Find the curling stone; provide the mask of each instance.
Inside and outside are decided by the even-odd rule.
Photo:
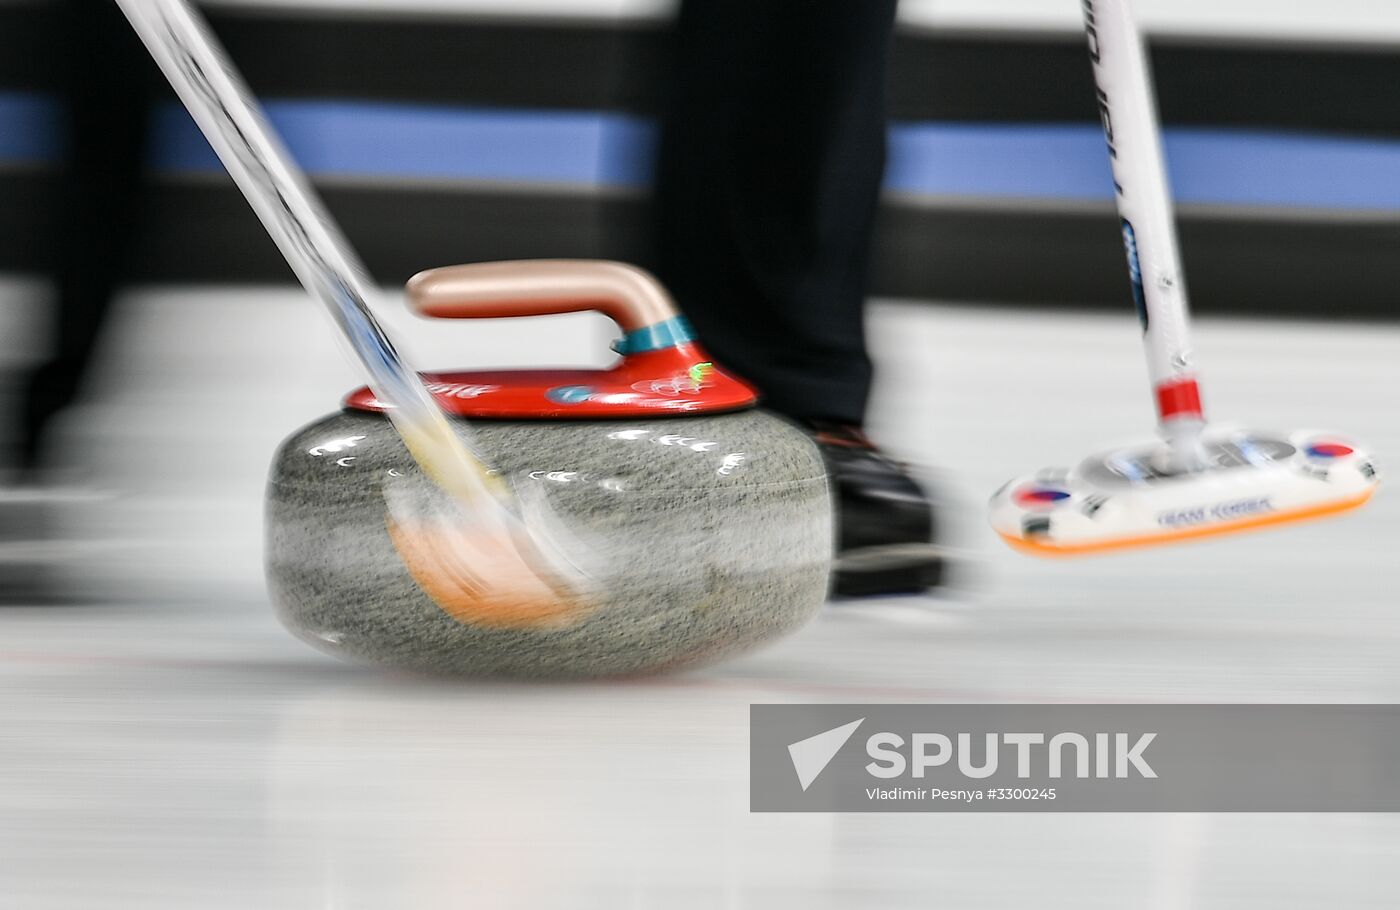
[[[288,628],[317,647],[354,659],[425,671],[524,677],[593,677],[643,673],[704,661],[748,648],[803,624],[824,602],[833,547],[833,516],[825,469],[814,444],[798,428],[757,408],[753,390],[712,363],[662,288],[645,272],[612,262],[543,261],[462,266],[421,273],[408,284],[410,305],[421,316],[451,319],[518,316],[599,310],[620,325],[619,360],[606,370],[504,370],[424,374],[425,383],[470,446],[508,486],[526,524],[582,568],[590,580],[590,596],[550,608],[494,610],[455,595],[453,573],[431,565],[396,509],[452,505],[418,468],[369,388],[350,393],[342,410],[294,433],[280,448],[271,467],[266,510],[266,566],[270,594]]]

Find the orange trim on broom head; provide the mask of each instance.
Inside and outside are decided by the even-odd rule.
[[[1168,544],[1221,535],[1260,529],[1265,527],[1332,516],[1359,508],[1371,499],[1375,491],[1374,486],[1360,495],[1340,501],[1283,512],[1242,519],[1227,523],[1097,542],[1057,545],[1028,540],[997,532],[1011,547],[1021,552],[1041,557],[1055,558],[1068,557]]]

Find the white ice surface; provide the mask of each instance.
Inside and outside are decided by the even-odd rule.
[[[747,809],[747,706],[758,701],[1400,701],[1400,565],[1394,557],[1400,502],[1384,490],[1369,509],[1346,519],[1203,545],[1077,562],[1035,562],[999,548],[979,514],[984,497],[1009,476],[1151,430],[1134,318],[886,302],[872,309],[871,332],[882,368],[872,428],[895,452],[928,466],[956,505],[949,515],[971,559],[955,596],[835,605],[801,633],[746,658],[684,675],[623,683],[560,686],[435,682],[344,665],[310,650],[281,631],[262,596],[258,504],[268,456],[282,434],[330,409],[353,378],[315,310],[295,291],[166,291],[129,297],[102,356],[101,391],[65,428],[87,469],[117,498],[73,507],[72,528],[117,549],[89,560],[74,579],[88,603],[0,609],[0,907],[23,908],[576,908],[800,907],[1349,908],[1394,907],[1400,888],[1400,820],[1393,816],[751,815]],[[1333,426],[1367,439],[1381,455],[1400,452],[1400,328],[1203,320],[1198,340],[1208,410],[1262,427]],[[540,342],[532,361],[597,361],[609,330],[597,320],[535,331],[519,326],[429,328],[394,315],[427,365],[516,360],[526,334]]]

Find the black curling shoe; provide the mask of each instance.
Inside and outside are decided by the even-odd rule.
[[[917,592],[940,586],[943,580],[944,558],[935,543],[936,525],[934,505],[926,493],[907,473],[906,467],[880,452],[858,427],[815,421],[808,424],[829,470],[836,499],[838,530],[838,550],[834,570],[834,594],[845,597]]]

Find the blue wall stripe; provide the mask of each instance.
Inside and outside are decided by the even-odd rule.
[[[436,179],[594,184],[604,181],[609,172],[606,160],[610,149],[625,146],[635,133],[646,133],[643,124],[618,115],[583,112],[542,112],[432,107],[349,102],[273,101],[266,105],[267,115],[307,171],[326,176],[390,176]],[[220,167],[216,158],[183,109],[161,110],[155,120],[155,167],[172,172],[204,171]]]
[[[1060,199],[1110,199],[1114,190],[1103,134],[1095,125],[996,125],[945,123],[906,123],[891,126],[886,181],[888,189],[915,194],[964,196],[1033,197]]]
[[[62,151],[60,123],[56,107],[43,97],[33,93],[0,92],[0,163],[14,165],[38,164],[56,157]]]
[[[321,176],[575,184],[586,186],[638,185],[646,180],[653,129],[646,121],[614,113],[504,110],[421,106],[344,101],[273,101],[267,103],[268,114],[305,168]],[[1167,157],[1177,199],[1193,203],[1400,211],[1400,141],[1237,130],[1170,128],[1166,134]],[[1095,125],[902,123],[892,125],[887,187],[911,194],[1068,200],[1110,199],[1112,182],[1100,132]],[[35,95],[0,93],[0,163],[35,163],[59,155],[58,120],[52,104]],[[183,110],[173,106],[157,112],[152,165],[163,172],[187,173],[217,170],[218,162]]]
[[[1360,210],[1400,210],[1400,141],[1241,130],[1172,127],[1166,130],[1164,142],[1170,178],[1177,200],[1190,203]],[[1101,131],[1094,125],[1004,125],[940,124],[896,124],[892,129],[886,186],[909,193],[1091,200],[1112,198],[1112,177]]]

